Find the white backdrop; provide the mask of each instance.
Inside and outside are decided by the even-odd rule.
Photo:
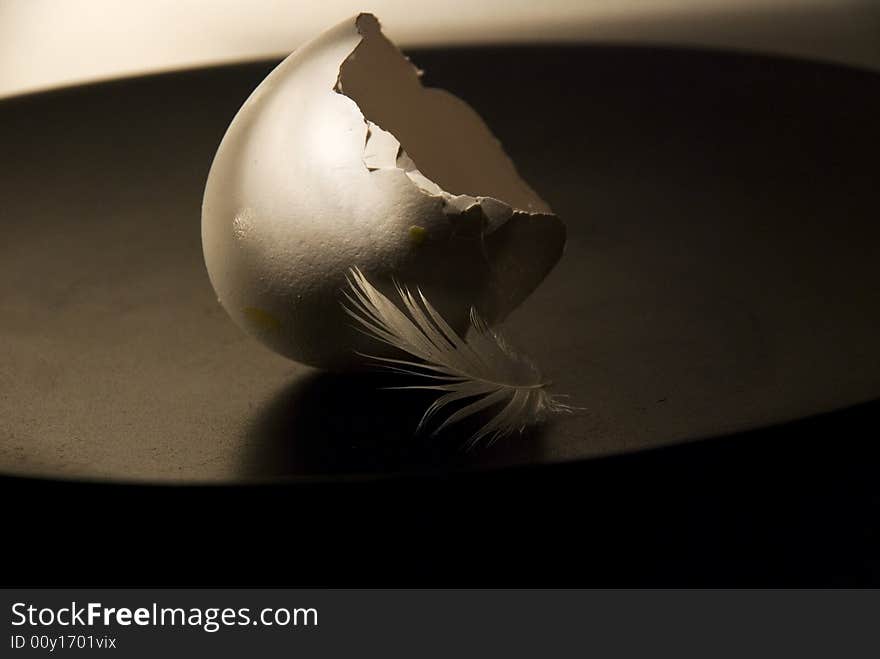
[[[90,80],[211,63],[287,54],[306,39],[342,19],[365,9],[378,14],[388,35],[406,47],[446,43],[471,43],[548,41],[641,42],[737,48],[819,58],[880,69],[880,0],[433,0],[357,0],[73,0],[0,0],[0,96]]]

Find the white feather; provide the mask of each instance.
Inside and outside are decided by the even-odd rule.
[[[557,401],[547,390],[548,385],[537,368],[529,359],[513,352],[498,333],[494,331],[471,309],[471,328],[466,338],[460,337],[418,289],[415,296],[406,287],[395,284],[403,305],[403,310],[374,287],[358,268],[351,268],[348,282],[352,291],[344,292],[350,306],[343,305],[347,313],[355,319],[365,333],[415,358],[411,360],[369,355],[364,356],[382,363],[393,370],[426,378],[429,383],[398,388],[435,390],[442,393],[426,411],[419,425],[420,431],[431,418],[451,404],[470,400],[448,415],[434,430],[433,435],[452,424],[488,408],[496,408],[496,413],[468,440],[469,449],[485,439],[490,443],[544,419],[549,413],[567,411],[572,408]]]

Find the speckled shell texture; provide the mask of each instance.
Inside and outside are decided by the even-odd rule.
[[[221,303],[236,323],[278,353],[307,364],[337,370],[355,367],[364,360],[356,352],[380,353],[383,347],[354,329],[341,307],[348,269],[357,265],[377,287],[391,293],[394,281],[419,288],[459,331],[465,330],[471,305],[491,323],[501,320],[537,286],[560,257],[565,239],[564,226],[555,216],[514,211],[506,221],[491,226],[480,206],[456,213],[442,198],[421,191],[401,169],[368,170],[363,161],[367,124],[355,101],[334,90],[341,65],[362,40],[354,17],[316,38],[285,59],[251,94],[231,124],[214,159],[205,190],[202,215],[203,250],[208,273]]]

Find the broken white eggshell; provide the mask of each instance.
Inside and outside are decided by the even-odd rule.
[[[349,269],[357,266],[380,291],[392,293],[395,281],[422,292],[459,333],[466,331],[471,306],[491,325],[501,320],[532,292],[560,258],[565,240],[564,224],[523,180],[481,118],[465,102],[442,90],[422,87],[418,71],[383,34],[375,17],[363,13],[320,35],[285,59],[252,93],[229,126],[212,164],[204,196],[202,214],[203,251],[209,276],[222,306],[242,328],[282,355],[320,368],[345,369],[364,362],[357,352],[380,353],[383,347],[356,330],[342,308]]]

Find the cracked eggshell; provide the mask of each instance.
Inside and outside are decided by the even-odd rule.
[[[376,342],[355,331],[341,307],[348,269],[358,266],[375,285],[389,294],[395,280],[420,289],[459,332],[466,330],[471,305],[491,324],[502,319],[538,285],[560,257],[564,243],[564,226],[521,179],[475,111],[448,93],[421,87],[416,70],[382,34],[374,17],[364,14],[339,24],[291,54],[252,93],[233,120],[215,156],[207,182],[202,209],[202,241],[207,270],[221,304],[237,324],[277,352],[303,363],[330,369],[354,368],[361,360],[355,351],[382,352]],[[361,91],[381,89],[394,84],[403,96],[410,95],[408,111],[416,101],[423,105],[420,117],[396,129],[397,94],[380,97]],[[446,131],[461,127],[461,138],[450,152],[447,138],[435,132],[441,124]],[[472,168],[443,165],[471,149],[475,154]],[[367,118],[355,99],[360,96],[375,109]],[[443,178],[472,189],[449,189]],[[500,194],[479,194],[482,182]],[[358,62],[344,78],[342,65]],[[439,92],[445,100],[431,110]],[[460,168],[469,178],[455,181]],[[393,71],[384,70],[394,57]]]

